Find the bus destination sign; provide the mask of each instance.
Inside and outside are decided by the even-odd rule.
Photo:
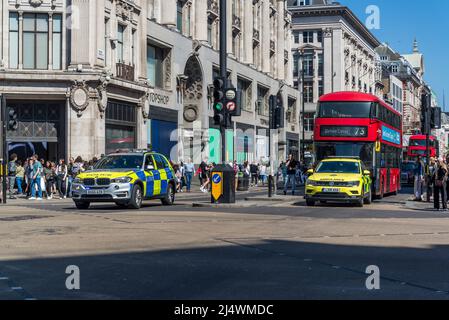
[[[321,126],[321,136],[324,137],[359,137],[359,138],[368,136],[368,127],[364,126]]]

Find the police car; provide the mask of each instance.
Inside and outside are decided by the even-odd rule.
[[[72,194],[72,198],[75,204],[78,209],[88,209],[91,203],[96,202],[111,202],[121,207],[136,209],[140,209],[144,200],[160,199],[163,205],[173,205],[176,191],[175,174],[173,168],[168,160],[164,155],[153,152],[141,151],[134,151],[132,152],[111,154],[102,158],[95,166],[93,170],[87,171],[80,174],[73,180]]]

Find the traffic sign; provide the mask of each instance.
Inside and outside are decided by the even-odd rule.
[[[214,200],[217,201],[222,197],[223,193],[223,173],[221,172],[214,172],[212,178],[212,191],[211,193]]]
[[[227,110],[231,112],[235,110],[236,109],[236,105],[235,102],[228,102],[226,106]]]

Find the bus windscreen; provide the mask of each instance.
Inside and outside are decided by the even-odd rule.
[[[372,102],[321,102],[319,108],[318,117],[321,118],[370,118],[371,116]]]

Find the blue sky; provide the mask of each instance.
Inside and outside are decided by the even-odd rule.
[[[402,54],[411,53],[415,36],[418,40],[420,52],[424,53],[426,69],[425,80],[437,94],[441,107],[443,107],[443,91],[445,91],[446,101],[446,110],[449,112],[449,1],[445,0],[427,0],[423,2],[415,0],[339,0],[340,3],[349,7],[359,18],[364,23],[368,16],[365,11],[368,6],[375,5],[379,7],[380,11],[380,30],[371,30],[381,42],[387,42],[393,49]]]

